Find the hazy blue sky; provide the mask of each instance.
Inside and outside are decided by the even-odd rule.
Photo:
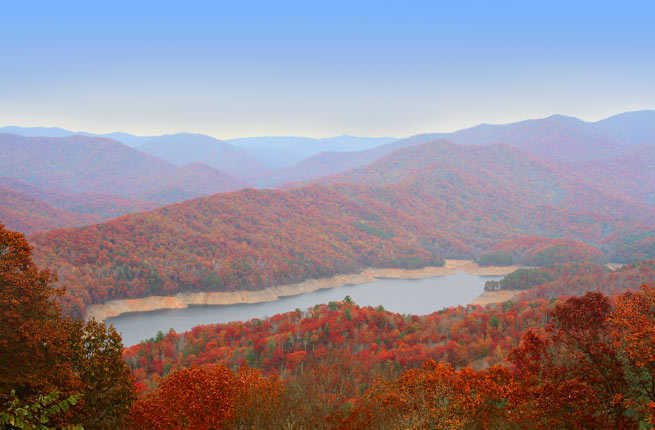
[[[126,131],[138,134],[156,134],[180,131],[208,133],[220,138],[265,135],[331,136],[340,134],[405,136],[421,132],[452,130],[485,122],[505,122],[560,113],[593,120],[624,111],[655,108],[655,1],[473,2],[464,1],[394,2],[304,1],[298,2],[191,2],[187,1],[142,3],[132,2],[4,2],[0,8],[0,125],[54,125],[93,132]]]

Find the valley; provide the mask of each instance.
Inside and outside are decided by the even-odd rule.
[[[0,430],[655,430],[655,25],[655,2],[488,2],[263,2],[4,2],[0,11]]]
[[[652,199],[651,146],[639,144],[648,135],[648,125],[637,134],[621,132],[617,123],[643,117],[630,115],[594,124],[560,116],[496,126],[483,125],[453,133],[418,135],[406,139],[338,137],[334,141],[272,138],[223,141],[199,134],[182,133],[146,138],[110,133],[129,145],[104,137],[78,135],[52,137],[0,134],[0,218],[5,249],[0,255],[0,273],[13,289],[2,301],[11,326],[44,318],[43,332],[35,334],[37,345],[53,345],[49,361],[75,357],[65,366],[97,366],[109,359],[112,373],[103,383],[115,388],[117,398],[96,400],[99,408],[130,407],[129,420],[151,422],[150,414],[177,410],[154,402],[170,384],[182,390],[189,387],[171,381],[188,373],[203,374],[201,382],[212,381],[214,370],[236,380],[272,387],[273,399],[256,405],[277,404],[273,420],[311,420],[299,428],[314,428],[332,420],[361,429],[379,409],[366,403],[381,391],[392,395],[412,377],[448,378],[448,388],[469,384],[499,405],[496,392],[512,393],[512,409],[502,408],[497,422],[527,422],[513,413],[539,396],[522,390],[543,377],[519,373],[541,336],[550,336],[553,318],[567,321],[568,315],[584,315],[565,324],[592,324],[583,330],[605,330],[601,337],[624,336],[626,323],[614,323],[651,299],[655,268],[655,209]],[[343,150],[307,152],[307,142]],[[239,394],[267,395],[245,387]],[[40,340],[39,336],[61,339],[53,344]],[[296,409],[311,401],[311,412]],[[547,341],[558,347],[561,334]],[[73,375],[65,384],[80,384]],[[270,150],[278,156],[265,163]],[[47,310],[24,310],[33,305]]]
[[[242,322],[254,319],[264,319],[299,309],[304,311],[325,303],[342,301],[346,295],[361,306],[382,307],[391,312],[415,315],[425,315],[450,307],[464,306],[479,299],[485,281],[501,277],[474,275],[464,272],[435,277],[411,279],[384,277],[367,280],[354,278],[355,284],[348,283],[332,287],[326,286],[316,289],[302,289],[274,288],[260,292],[222,293],[201,293],[183,294],[170,298],[161,298],[155,302],[155,298],[143,299],[147,307],[139,309],[124,303],[109,303],[107,309],[103,306],[97,311],[122,309],[134,309],[138,311],[105,319],[106,323],[114,326],[122,336],[124,345],[131,346],[155,337],[158,332],[167,333],[172,329],[176,332],[184,332],[200,325],[221,323]],[[146,304],[154,304],[160,311],[148,308]]]

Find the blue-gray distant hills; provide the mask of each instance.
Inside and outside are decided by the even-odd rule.
[[[399,139],[391,137],[361,137],[345,135],[327,138],[315,138],[288,136],[262,137],[256,137],[232,139],[226,141],[249,152],[262,162],[271,168],[284,169],[289,168],[295,164],[324,152],[341,152],[364,151]]]
[[[277,169],[288,168],[301,161],[324,152],[340,152],[365,150],[398,140],[391,137],[361,137],[345,135],[328,138],[315,138],[288,136],[253,137],[222,140],[206,135],[195,133],[181,133],[156,136],[138,136],[122,132],[99,134],[72,131],[57,127],[29,127],[8,126],[0,128],[0,133],[7,133],[30,137],[67,137],[75,135],[109,138],[177,165],[193,163],[202,163],[242,179],[262,177],[270,174]]]
[[[441,138],[460,144],[483,145],[498,143],[508,144],[547,159],[571,161],[589,160],[615,156],[623,153],[636,145],[651,144],[655,143],[655,110],[623,113],[597,122],[586,122],[576,118],[560,115],[555,115],[545,118],[498,125],[483,124],[452,133],[427,134],[422,136],[425,140]]]
[[[152,138],[149,136],[138,136],[122,132],[114,132],[102,134],[98,134],[80,131],[78,132],[56,127],[30,127],[6,126],[0,128],[0,133],[14,134],[29,137],[67,137],[75,135],[81,135],[93,137],[100,137],[112,139],[120,142],[127,146],[136,147],[147,142]]]
[[[399,148],[421,144],[443,139],[455,143],[467,145],[488,145],[502,143],[510,145],[549,161],[560,163],[567,163],[588,161],[599,169],[605,159],[625,156],[636,162],[635,157],[629,157],[628,154],[641,148],[646,152],[649,145],[655,145],[655,110],[623,113],[598,122],[586,122],[575,118],[557,115],[546,118],[499,125],[484,124],[451,133],[435,133],[421,134],[364,150],[345,152],[326,151],[303,160],[292,166],[275,171],[267,180],[276,185],[310,180],[320,177],[338,174],[348,170],[368,164],[390,153]],[[639,163],[639,168],[644,167],[644,163]]]
[[[106,217],[154,207],[190,199],[194,197],[230,191],[242,188],[245,184],[221,171],[201,163],[190,163],[178,166],[130,147],[111,139],[78,135],[63,137],[31,137],[0,133],[0,175],[3,185],[15,191],[41,199],[59,208]],[[83,207],[77,209],[74,202],[78,202]],[[107,201],[104,205],[97,202]]]
[[[174,134],[152,137],[144,144],[137,147],[138,150],[180,166],[192,163],[202,163],[236,177],[243,178],[256,174],[265,174],[271,169],[245,150],[231,144],[206,135],[187,133]]]
[[[607,181],[603,168],[621,170],[625,176],[617,181],[635,184],[629,189],[632,195],[650,202],[654,200],[650,178],[645,171],[653,169],[648,164],[655,142],[655,110],[625,112],[597,122],[586,122],[576,118],[560,115],[499,125],[484,124],[450,133],[433,133],[416,135],[408,138],[340,136],[320,139],[303,137],[255,137],[221,140],[202,134],[182,133],[159,136],[137,136],[120,132],[99,135],[131,147],[138,152],[179,167],[191,164],[208,166],[230,177],[241,186],[276,187],[338,174],[370,163],[400,148],[443,139],[459,144],[472,145],[487,145],[502,143],[512,146],[550,162],[563,164],[589,174],[597,183],[616,189],[616,181]],[[0,127],[0,132],[10,132],[17,135],[63,137],[77,135],[95,136],[89,133],[78,133],[55,127],[11,127]],[[170,201],[175,187],[171,186],[170,193],[163,192],[155,193],[158,201]],[[177,193],[176,201],[195,193]],[[630,155],[640,150],[640,155]]]

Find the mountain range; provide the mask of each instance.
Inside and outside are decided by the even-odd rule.
[[[98,220],[136,211],[152,209],[161,205],[240,188],[243,184],[224,173],[205,165],[195,163],[182,166],[177,166],[129,147],[110,139],[78,135],[58,138],[38,137],[27,137],[9,134],[0,134],[0,181],[4,187],[26,195],[63,210],[99,216]],[[9,202],[0,201],[0,206],[8,206]],[[82,221],[87,218],[72,218]]]
[[[289,136],[258,137],[231,139],[227,141],[249,152],[268,167],[272,169],[289,169],[295,164],[324,152],[342,152],[363,151],[398,140],[396,138],[384,137],[359,137],[347,135],[328,138],[313,138]]]
[[[202,162],[224,171],[229,171],[221,160],[223,150],[227,161],[236,156],[248,158],[246,166],[260,164],[270,170],[289,169],[295,164],[323,153],[328,157],[333,153],[364,151],[390,143],[399,144],[425,143],[437,139],[445,139],[455,143],[474,145],[505,143],[546,158],[563,161],[575,161],[605,158],[622,154],[637,146],[655,142],[655,110],[645,110],[622,113],[596,122],[588,122],[572,117],[560,115],[505,124],[484,124],[450,133],[434,133],[417,135],[406,139],[362,137],[345,135],[329,138],[315,138],[288,136],[255,137],[220,140],[210,136],[190,133],[158,136],[140,136],[119,132],[100,134],[71,131],[56,127],[20,127],[14,126],[0,127],[0,133],[8,133],[26,136],[65,137],[77,134],[110,138],[160,157],[176,164],[181,163],[180,156],[187,162]],[[157,148],[156,142],[161,143],[161,148]],[[244,176],[252,176],[250,171]]]
[[[375,162],[397,150],[441,139],[470,146],[487,146],[500,141],[532,155],[580,182],[613,197],[651,206],[655,203],[653,167],[655,160],[655,111],[627,112],[593,123],[559,115],[541,119],[501,125],[483,125],[451,133],[424,134],[402,139],[343,136],[325,139],[294,137],[270,137],[235,139],[223,141],[204,135],[184,133],[160,136],[136,136],[125,133],[108,133],[112,138],[78,134],[57,127],[43,128],[4,127],[0,129],[31,136],[0,134],[0,177],[4,177],[4,187],[17,193],[22,193],[54,208],[97,217],[57,217],[72,220],[69,224],[36,222],[37,228],[80,225],[129,213],[146,210],[200,196],[235,190],[248,186],[293,188],[322,178],[337,177],[343,173]],[[30,232],[37,231],[23,223],[20,228]],[[9,194],[6,202],[0,201],[0,207],[10,205]],[[31,135],[52,135],[61,137],[53,138]]]
[[[649,231],[655,228],[654,208],[629,196],[618,196],[588,184],[557,165],[503,143],[485,146],[456,144],[441,140],[401,147],[370,164],[288,190],[245,190],[187,201],[153,211],[128,215],[108,222],[75,229],[59,230],[31,235],[37,262],[44,267],[56,268],[69,293],[66,306],[69,311],[82,316],[87,305],[112,299],[174,294],[189,291],[231,291],[254,289],[361,270],[365,267],[418,267],[440,263],[442,258],[475,258],[498,243],[528,237],[560,238],[606,247],[610,238],[628,231]]]
[[[68,137],[79,135],[111,139],[149,154],[154,155],[177,165],[189,163],[200,162],[239,176],[245,171],[245,177],[253,175],[245,169],[265,167],[266,171],[290,166],[304,159],[325,151],[353,151],[367,149],[396,140],[395,138],[386,137],[376,138],[345,135],[328,138],[317,138],[286,136],[254,137],[220,140],[211,136],[195,133],[182,133],[152,136],[139,136],[122,132],[116,132],[100,134],[70,131],[59,127],[31,127],[5,126],[0,128],[0,133],[13,134],[29,137]],[[241,171],[236,168],[243,162],[247,163]]]

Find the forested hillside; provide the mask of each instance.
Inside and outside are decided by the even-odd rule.
[[[11,229],[27,233],[88,224],[101,221],[101,218],[96,216],[75,213],[54,207],[44,202],[25,194],[20,193],[4,187],[0,186],[0,220]]]
[[[655,422],[655,398],[651,390],[654,374],[655,291],[640,282],[655,283],[655,262],[643,262],[612,272],[582,263],[538,270],[551,275],[550,282],[531,289],[516,301],[488,307],[470,306],[446,309],[426,316],[398,315],[379,308],[361,308],[347,299],[260,320],[197,327],[187,333],[162,335],[122,352],[119,335],[95,321],[85,323],[62,318],[56,303],[52,274],[39,270],[31,261],[29,247],[23,236],[0,228],[0,275],[2,279],[0,339],[0,395],[3,423],[63,426],[82,423],[85,428],[278,428],[285,425],[300,429],[429,427],[558,428],[577,422],[581,428],[647,428]],[[612,296],[588,291],[600,288]],[[558,294],[583,296],[554,298]]]
[[[611,252],[611,260],[621,263],[655,258],[655,230],[644,231],[627,234],[623,233],[615,235],[608,241]]]
[[[310,428],[305,419],[319,427],[385,428],[393,423],[421,422],[442,423],[447,428],[467,425],[495,425],[503,428],[549,428],[582,419],[584,428],[610,423],[612,427],[631,428],[653,419],[653,398],[647,389],[652,373],[652,354],[655,320],[652,312],[653,290],[625,294],[626,289],[638,292],[641,282],[655,283],[655,263],[647,262],[609,274],[608,270],[582,270],[581,263],[549,271],[553,281],[514,301],[487,307],[474,306],[451,308],[421,317],[393,314],[381,308],[362,308],[346,300],[257,320],[197,327],[186,333],[171,332],[128,349],[124,355],[143,391],[177,382],[180,386],[155,391],[138,405],[137,420],[154,413],[152,401],[159,396],[169,398],[188,389],[180,379],[185,370],[202,373],[219,364],[233,370],[246,366],[283,379],[284,387],[275,397],[282,403],[270,419],[291,414]],[[436,409],[420,406],[434,397],[452,399]],[[611,298],[592,292],[598,288],[612,293]],[[551,299],[559,295],[579,295],[583,297]],[[170,415],[184,412],[171,405]],[[612,380],[610,391],[603,380]],[[248,419],[237,412],[237,419]]]
[[[416,237],[416,222],[389,208],[385,212],[364,205],[329,188],[309,187],[288,192],[248,190],[193,200],[147,213],[128,215],[113,221],[79,229],[53,231],[31,237],[39,263],[46,267],[56,267],[60,282],[68,288],[67,309],[78,315],[83,314],[85,305],[118,298],[174,294],[181,291],[232,291],[244,289],[259,289],[269,286],[357,271],[369,266],[410,268],[443,264],[437,251],[435,238],[427,234]]]
[[[249,190],[197,199],[151,212],[131,215],[103,224],[72,230],[55,231],[32,236],[38,264],[56,269],[69,291],[66,308],[80,316],[86,305],[116,298],[174,294],[181,291],[233,291],[246,288],[253,289],[361,270],[366,266],[413,267],[440,263],[442,257],[473,258],[497,244],[516,238],[535,236],[558,237],[600,244],[611,235],[624,230],[645,231],[655,218],[645,209],[636,211],[634,202],[613,197],[562,175],[542,163],[507,146],[467,147],[441,141],[396,151],[369,166],[324,181],[332,186],[311,186],[285,191],[261,191]],[[593,259],[601,258],[592,250]]]
[[[598,248],[578,241],[561,239],[526,237],[527,238],[516,239],[497,244],[479,256],[478,261],[480,265],[506,265],[517,264],[529,266],[543,266],[556,263],[563,263],[577,261],[583,261],[598,262],[604,259],[603,252]]]
[[[650,145],[641,145],[634,150],[623,154],[607,158],[567,164],[564,165],[581,180],[589,184],[599,186],[618,195],[625,195],[655,205],[655,168],[655,148],[655,138],[649,141]]]
[[[612,195],[579,180],[555,164],[551,164],[507,145],[473,146],[458,145],[441,140],[400,149],[368,165],[337,175],[319,179],[313,182],[324,184],[361,184],[372,185],[421,183],[427,185],[429,181],[436,182],[426,192],[433,192],[437,185],[460,182],[462,191],[472,187],[488,187],[490,192],[502,194],[505,200],[511,197],[523,203],[535,206],[544,205],[582,212],[601,213],[624,218],[646,218],[652,215],[653,209],[633,199]],[[635,207],[643,208],[647,214],[641,215],[634,213]]]
[[[508,275],[500,282],[504,289],[523,289],[527,292],[514,301],[485,307],[471,306],[445,309],[425,316],[405,316],[389,312],[381,308],[359,307],[349,301],[320,305],[308,310],[299,310],[265,319],[195,327],[189,332],[179,334],[172,332],[162,338],[128,348],[125,356],[140,381],[149,385],[156,384],[160,376],[176,368],[215,363],[225,363],[234,368],[244,365],[261,369],[266,373],[291,374],[299,363],[320,359],[329,353],[347,359],[355,387],[362,383],[369,384],[375,380],[376,375],[419,366],[428,359],[449,363],[456,367],[471,365],[482,368],[503,362],[510,351],[518,345],[521,334],[525,329],[544,325],[547,321],[546,314],[553,306],[551,299],[568,296],[580,296],[590,291],[599,291],[612,297],[643,285],[655,283],[655,260],[627,266],[613,272],[601,266],[587,263],[575,263],[528,270],[529,276]]]
[[[146,211],[154,209],[160,205],[152,202],[127,198],[109,194],[63,192],[37,187],[15,179],[6,177],[0,177],[0,186],[36,199],[60,209],[80,214],[93,215],[97,217],[97,222],[107,219],[114,218],[127,213]],[[52,220],[57,220],[51,217]]]

